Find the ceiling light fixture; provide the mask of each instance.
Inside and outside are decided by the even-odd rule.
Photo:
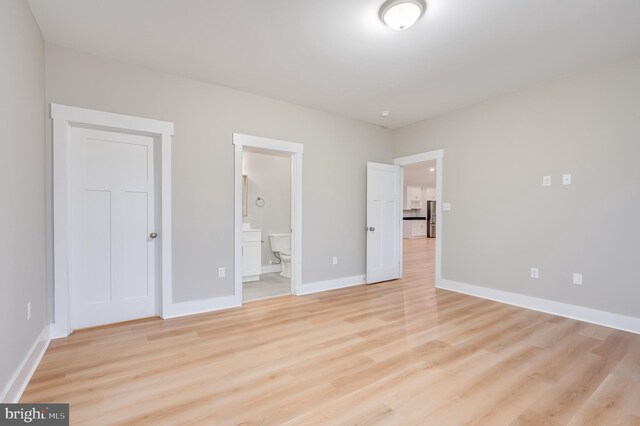
[[[424,13],[426,9],[426,4],[425,0],[387,0],[380,8],[379,16],[382,22],[394,30],[401,31],[405,30],[412,26]]]
[[[389,117],[390,115],[390,111],[381,111],[381,113],[380,113],[382,117]]]

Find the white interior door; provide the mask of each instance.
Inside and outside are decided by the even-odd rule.
[[[94,326],[152,316],[157,313],[155,274],[155,256],[154,145],[152,137],[73,127],[71,132],[70,157],[71,254],[70,263],[71,321],[72,329]]]
[[[398,166],[368,162],[367,167],[367,242],[366,267],[367,271],[366,280],[367,284],[400,278],[401,273],[400,256],[400,219],[401,203],[402,199],[401,192],[401,181],[402,169]]]

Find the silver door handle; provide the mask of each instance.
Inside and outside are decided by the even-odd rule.
[[[373,232],[374,230],[375,232],[375,227],[369,227],[369,231]]]
[[[150,233],[149,237],[153,239],[157,238],[158,234],[154,232],[153,232],[151,233]]]

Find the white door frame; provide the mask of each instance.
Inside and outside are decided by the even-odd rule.
[[[298,296],[301,290],[302,268],[302,166],[303,144],[243,134],[233,133],[233,141],[235,148],[235,172],[234,185],[235,193],[234,222],[235,237],[234,258],[234,277],[235,283],[234,296],[236,305],[242,305],[242,217],[242,163],[243,151],[245,147],[258,148],[287,153],[291,155],[291,206],[292,238],[291,293]]]
[[[443,235],[442,231],[443,227],[442,203],[443,169],[444,149],[432,151],[394,159],[394,165],[403,166],[436,160],[436,215],[437,219],[436,228],[436,242],[435,265],[435,286],[439,288],[442,278],[441,272],[442,270],[442,247]],[[403,247],[402,241],[403,235],[402,228],[403,224],[400,220],[400,255],[401,275],[402,277]],[[403,191],[403,176],[400,183],[400,190]],[[403,202],[400,208],[402,211]]]
[[[160,152],[160,172],[161,184],[160,190],[161,204],[161,221],[158,234],[161,246],[161,273],[159,278],[161,282],[158,293],[160,298],[158,315],[165,316],[172,301],[171,225],[171,138],[173,134],[173,123],[137,117],[56,104],[51,104],[51,117],[53,121],[53,225],[54,237],[53,241],[54,263],[54,322],[52,326],[52,338],[66,337],[72,332],[70,318],[70,289],[69,274],[71,257],[70,220],[70,161],[71,127],[79,127],[149,136],[153,137]]]

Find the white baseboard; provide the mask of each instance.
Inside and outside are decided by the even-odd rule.
[[[167,312],[163,312],[162,318],[165,319],[216,311],[226,309],[233,308],[241,306],[241,302],[237,296],[223,296],[220,297],[202,300],[191,301],[175,303],[170,306]]]
[[[314,282],[305,284],[301,284],[297,291],[297,295],[303,295],[326,291],[343,288],[365,284],[365,275],[359,275],[357,276],[345,277],[336,279]]]
[[[276,264],[272,265],[263,265],[261,268],[261,274],[274,273],[283,271],[282,270],[282,264]]]
[[[640,318],[632,317],[599,310],[525,295],[443,279],[438,283],[437,288],[443,289],[478,297],[525,308],[591,323],[621,330],[633,333],[640,334]]]
[[[5,403],[17,403],[20,399],[42,358],[51,340],[50,335],[50,325],[46,325],[14,373],[11,377],[0,395],[0,402]]]

